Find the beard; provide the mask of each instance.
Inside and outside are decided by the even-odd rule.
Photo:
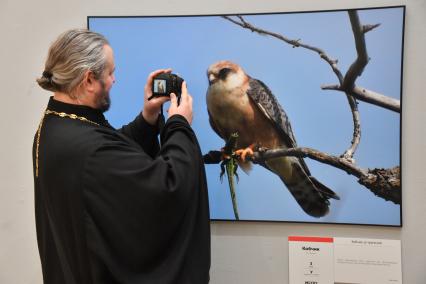
[[[101,91],[98,93],[97,98],[97,103],[98,109],[102,111],[103,112],[107,112],[105,111],[109,110],[111,103],[109,91],[106,88],[105,82],[102,80],[100,80],[101,87]]]

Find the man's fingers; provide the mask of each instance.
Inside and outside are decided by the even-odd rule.
[[[186,94],[187,90],[187,85],[186,81],[183,81],[182,86],[182,92],[185,92]]]
[[[186,81],[183,81],[181,89],[181,95],[183,99],[186,99],[187,94],[188,94]]]
[[[154,102],[159,104],[163,104],[171,99],[167,96],[162,96],[160,97],[155,97],[151,100]]]
[[[177,96],[173,93],[170,94],[171,105],[178,107],[177,106]]]
[[[147,85],[151,85],[154,77],[162,73],[169,73],[173,70],[170,68],[166,69],[161,69],[154,71],[149,74],[148,79]]]
[[[168,69],[162,69],[156,70],[152,72],[149,74],[149,78],[155,77],[157,75],[161,73],[169,73],[173,70],[170,68],[166,68]]]
[[[185,80],[182,84],[181,101],[185,101],[190,102],[190,95],[188,94],[187,85],[186,81]]]

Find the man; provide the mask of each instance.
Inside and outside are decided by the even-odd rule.
[[[161,148],[157,139],[158,131],[157,122],[161,106],[168,98],[163,97],[150,100],[153,77],[172,70],[158,70],[149,75],[145,88],[143,111],[134,121],[118,130],[113,129],[104,118],[103,113],[110,105],[109,92],[115,80],[113,52],[105,37],[87,30],[70,30],[63,34],[51,45],[42,78],[37,80],[40,86],[53,92],[34,139],[33,155],[34,167],[36,226],[44,283],[207,283],[209,279],[210,255],[210,229],[206,178],[199,146],[195,135],[190,126],[192,119],[192,99],[183,83],[181,101],[178,106],[176,96],[172,93],[168,119],[161,132]]]

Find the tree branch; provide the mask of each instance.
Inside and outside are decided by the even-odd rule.
[[[359,178],[364,177],[365,179],[368,175],[368,172],[358,167],[344,158],[330,155],[311,148],[303,147],[298,147],[296,148],[291,148],[285,149],[277,148],[279,149],[262,150],[255,152],[251,160],[255,163],[260,163],[270,159],[286,156],[292,156],[301,158],[305,158],[307,157],[313,159],[322,163],[327,164],[345,171],[346,172]]]
[[[361,127],[360,116],[358,108],[358,104],[355,99],[347,92],[345,92],[346,94],[347,99],[351,109],[353,125],[353,134],[351,142],[351,145],[341,156],[349,161],[354,162],[354,161],[353,157],[361,139]]]
[[[325,164],[327,164],[343,170],[349,174],[358,178],[358,182],[366,187],[377,196],[382,198],[388,201],[392,201],[396,204],[401,204],[400,168],[396,167],[389,169],[362,169],[342,158],[327,154],[311,148],[300,148],[278,149],[259,151],[254,153],[252,160],[255,163],[263,163],[269,159],[285,156],[292,156],[301,158],[305,158],[307,157]]]
[[[350,92],[352,89],[358,76],[360,76],[362,73],[369,60],[365,43],[365,39],[363,30],[358,17],[357,11],[353,10],[348,11],[348,12],[355,40],[355,44],[358,56],[357,57],[348,70],[344,78],[343,83],[341,83],[341,89]]]
[[[355,86],[350,94],[352,96],[361,101],[376,105],[389,110],[399,113],[401,112],[400,105],[400,101],[398,100],[381,94],[364,88],[359,86]],[[324,90],[330,90],[343,91],[339,85],[324,85],[320,87]]]
[[[353,134],[353,138],[351,142],[351,146],[342,156],[348,159],[352,159],[355,152],[360,142],[361,138],[361,130],[360,117],[356,100],[351,94],[355,84],[357,77],[361,75],[365,67],[368,63],[369,59],[367,52],[364,35],[365,31],[363,26],[361,26],[359,19],[358,14],[356,10],[350,10],[348,12],[354,36],[356,49],[358,55],[356,59],[345,74],[343,82],[341,82],[341,89],[345,92],[352,111],[353,117],[354,129]]]
[[[228,16],[221,16],[225,19],[231,22],[244,28],[253,31],[251,32],[256,32],[262,35],[268,35],[276,38],[285,42],[289,44],[293,47],[301,47],[318,53],[320,57],[328,63],[338,78],[340,83],[344,82],[343,81],[343,76],[341,72],[337,66],[338,61],[330,58],[325,52],[324,50],[317,47],[302,43],[300,39],[294,40],[295,39],[290,39],[280,34],[268,31],[254,26],[248,22],[244,20],[243,16],[237,15],[241,22],[235,20]]]
[[[264,149],[254,152],[253,156],[248,158],[253,162],[259,164],[264,164],[266,160],[287,156],[291,156],[301,158],[309,158],[345,171],[345,172],[358,178],[358,182],[367,188],[377,196],[386,200],[394,202],[396,204],[401,204],[400,168],[396,167],[389,169],[381,169],[379,168],[366,170],[358,167],[344,158],[331,155],[311,148],[303,147],[298,147],[300,148],[276,149],[264,150]],[[205,163],[212,164],[216,164],[221,162],[221,151],[211,151],[204,156]]]

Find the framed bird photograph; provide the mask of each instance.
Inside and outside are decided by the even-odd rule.
[[[132,120],[142,109],[145,83],[149,73],[158,69],[171,68],[172,72],[185,80],[193,100],[193,118],[192,127],[198,139],[205,160],[211,220],[269,221],[402,226],[401,207],[401,109],[405,6],[283,13],[175,16],[88,16],[88,29],[104,34],[114,50],[116,82],[111,92],[112,107],[105,115],[111,124],[118,128]],[[163,89],[163,84],[157,84],[154,88]],[[162,108],[168,109],[168,102]]]

